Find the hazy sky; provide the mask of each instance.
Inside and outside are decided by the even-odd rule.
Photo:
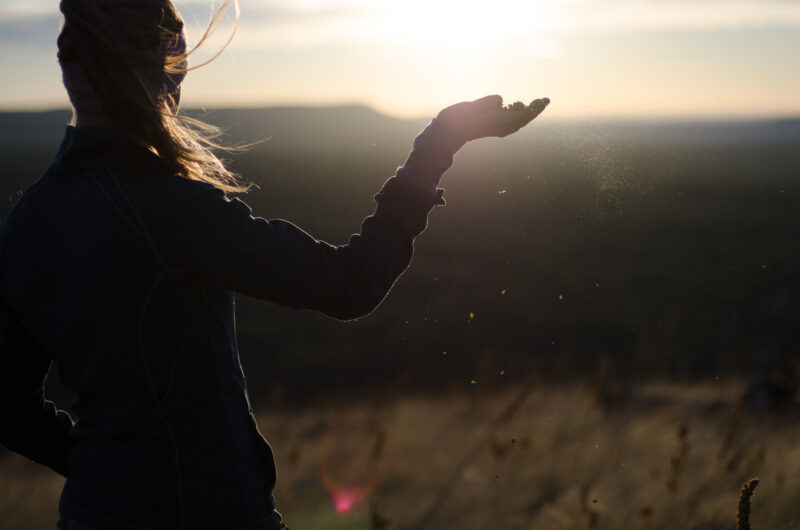
[[[510,0],[408,0],[385,2],[378,0],[241,0],[241,24],[233,45],[214,64],[191,73],[183,89],[186,105],[228,106],[363,103],[397,116],[426,116],[449,103],[497,92],[509,101],[548,96],[554,101],[547,113],[563,117],[602,116],[800,116],[800,0]],[[0,0],[0,109],[68,107],[55,54],[60,17],[57,0]],[[210,12],[211,1],[176,1],[189,26],[190,42],[199,38]],[[196,63],[211,54],[232,28],[229,16],[208,48],[192,58]]]

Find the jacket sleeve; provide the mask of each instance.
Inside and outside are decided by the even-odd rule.
[[[238,292],[293,308],[315,309],[340,320],[353,319],[371,312],[382,300],[412,259],[413,238],[426,228],[428,211],[436,204],[445,204],[436,186],[441,176],[452,164],[452,154],[431,144],[421,148],[416,142],[407,162],[387,181],[375,198],[378,206],[372,215],[363,220],[360,233],[351,236],[347,244],[336,246],[316,239],[290,222],[253,217],[250,208],[240,200],[227,198],[222,192],[210,186],[192,183],[191,191],[182,198],[176,210],[160,223],[159,232],[169,234],[165,244],[190,268],[208,280]]]
[[[51,362],[46,356],[42,348],[22,325],[13,309],[0,298],[0,442],[9,449],[50,468],[64,476],[68,474],[67,458],[69,450],[69,433],[73,423],[68,414],[57,409],[53,403],[44,399],[44,384]]]

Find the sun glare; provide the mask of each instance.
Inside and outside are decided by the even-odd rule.
[[[548,28],[553,21],[555,2],[522,2],[514,0],[498,0],[489,5],[485,2],[466,0],[459,2],[432,2],[428,0],[407,0],[401,3],[388,3],[380,6],[370,5],[363,6],[369,11],[369,31],[374,40],[394,43],[404,41],[417,52],[451,60],[473,61],[477,58],[491,55],[511,44],[530,48]]]

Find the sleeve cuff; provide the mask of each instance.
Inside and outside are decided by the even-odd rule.
[[[436,205],[445,205],[446,203],[443,197],[444,189],[434,187],[429,185],[425,182],[412,178],[403,172],[403,168],[398,170],[396,176],[387,180],[382,188],[374,197],[377,202],[410,201],[422,205],[428,210]]]

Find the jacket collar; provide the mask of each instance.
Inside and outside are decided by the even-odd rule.
[[[142,145],[133,142],[113,128],[93,127],[77,128],[73,126],[68,126],[57,154],[47,173],[51,176],[60,177],[76,176],[82,174],[96,167],[122,163],[126,165],[132,165],[142,171],[172,174],[165,162],[149,149]]]

